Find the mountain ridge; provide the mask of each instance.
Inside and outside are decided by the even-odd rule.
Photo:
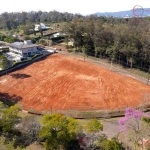
[[[97,12],[95,13],[97,16],[101,16],[112,17],[110,16],[114,17],[123,18],[127,18],[136,17],[136,16],[133,12],[133,10],[128,10],[126,11],[111,12]],[[150,16],[150,8],[143,8],[143,11],[141,17],[145,17]]]

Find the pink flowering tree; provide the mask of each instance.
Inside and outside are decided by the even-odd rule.
[[[144,122],[142,118],[145,117],[150,118],[150,115],[147,114],[141,111],[132,109],[133,108],[126,108],[125,112],[125,116],[118,121],[119,123],[119,128],[120,132],[123,132],[125,136],[125,137],[130,139],[129,141],[133,143],[134,145],[134,149],[136,149],[138,144],[139,145],[140,145],[140,141],[142,142],[141,144],[143,148],[143,139],[146,138],[147,138],[147,133],[149,133],[150,131],[150,126],[149,126]]]

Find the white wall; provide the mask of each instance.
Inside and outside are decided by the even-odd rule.
[[[9,50],[14,53],[22,55],[22,51],[19,49],[14,48],[10,47],[9,46]]]
[[[23,56],[28,55],[32,55],[36,54],[38,50],[37,51],[37,47],[30,47],[32,48],[28,48],[22,49],[22,54]]]
[[[36,55],[34,54],[38,53],[38,51],[37,47],[25,48],[22,49],[22,50],[10,47],[9,46],[9,50],[14,53],[24,56],[24,57],[30,55]]]

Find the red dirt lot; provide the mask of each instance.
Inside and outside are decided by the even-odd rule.
[[[33,109],[39,112],[42,111],[48,111],[52,108],[54,110],[81,110],[85,111],[94,110],[112,110],[117,108],[119,109],[124,108],[128,106],[135,107],[142,103],[144,99],[145,95],[150,94],[150,87],[132,78],[128,77],[118,74],[96,65],[76,58],[67,57],[60,54],[53,54],[45,59],[34,63],[31,65],[17,71],[11,73],[7,75],[0,77],[0,99],[4,98],[3,97],[4,93],[8,94],[9,100],[11,96],[12,97],[20,97],[19,102],[25,110]]]

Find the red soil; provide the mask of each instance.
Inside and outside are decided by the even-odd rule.
[[[97,110],[104,109],[112,110],[118,108],[125,108],[126,106],[135,107],[142,103],[146,94],[150,94],[150,87],[142,83],[135,80],[135,79],[118,74],[101,67],[79,59],[68,57],[58,54],[54,54],[43,60],[37,62],[29,66],[17,71],[11,73],[11,74],[0,77],[0,93],[7,93],[11,96],[16,95],[22,98],[20,101],[23,107],[23,109],[27,110],[31,108],[38,111],[49,111],[51,107],[54,110]],[[17,76],[19,78],[14,78]],[[0,95],[0,100],[2,97]]]

